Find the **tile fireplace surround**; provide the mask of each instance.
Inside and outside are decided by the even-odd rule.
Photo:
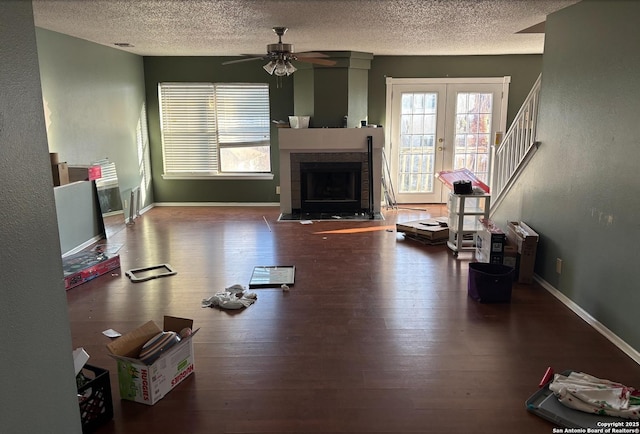
[[[281,213],[291,213],[294,205],[298,205],[300,200],[299,173],[291,173],[293,169],[299,172],[299,161],[345,161],[341,156],[352,161],[354,154],[365,154],[360,156],[364,167],[367,161],[367,137],[372,135],[373,143],[373,213],[379,213],[381,205],[382,152],[384,145],[384,132],[382,128],[320,128],[298,129],[282,128],[278,130],[279,138],[280,164],[280,207]],[[368,192],[363,192],[363,204],[368,204]],[[294,154],[294,162],[292,165],[292,154]]]

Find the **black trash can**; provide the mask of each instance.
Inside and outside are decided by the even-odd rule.
[[[473,299],[482,303],[503,303],[510,302],[511,298],[514,268],[500,264],[474,262],[469,264],[468,281],[468,295]]]

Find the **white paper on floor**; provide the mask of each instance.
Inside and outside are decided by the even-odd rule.
[[[121,333],[120,333],[113,329],[109,329],[102,332],[105,336],[112,338],[114,338],[122,336]]]

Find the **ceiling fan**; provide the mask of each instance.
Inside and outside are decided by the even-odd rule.
[[[329,56],[322,53],[314,52],[294,53],[293,44],[282,43],[282,37],[288,29],[285,27],[272,27],[278,38],[278,44],[267,44],[267,54],[262,56],[256,55],[242,59],[224,62],[223,65],[227,65],[237,63],[256,60],[266,60],[270,61],[262,67],[271,75],[281,76],[290,75],[297,70],[290,61],[296,61],[310,63],[327,66],[332,66],[336,64],[334,60],[324,59]]]

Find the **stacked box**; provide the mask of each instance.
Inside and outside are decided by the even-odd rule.
[[[85,166],[68,166],[69,178],[69,182],[84,181],[90,181],[100,179],[102,176],[101,170],[101,166],[97,165],[89,165]]]
[[[491,219],[479,218],[480,228],[476,235],[476,246],[475,257],[477,262],[496,264],[503,264],[504,260],[504,256],[506,237],[505,233],[490,220]]]
[[[406,238],[413,239],[431,245],[446,243],[449,237],[449,229],[442,221],[435,219],[431,219],[427,220],[419,220],[400,223],[396,223],[396,231],[404,233]]]
[[[52,173],[54,186],[60,186],[64,185],[69,184],[69,177],[68,166],[66,162],[61,162],[63,163],[58,163],[52,164]]]
[[[539,235],[524,222],[508,222],[507,231],[507,237],[510,243],[516,246],[517,250],[517,266],[516,268],[518,283],[532,283],[534,271],[537,246],[539,239]]]

